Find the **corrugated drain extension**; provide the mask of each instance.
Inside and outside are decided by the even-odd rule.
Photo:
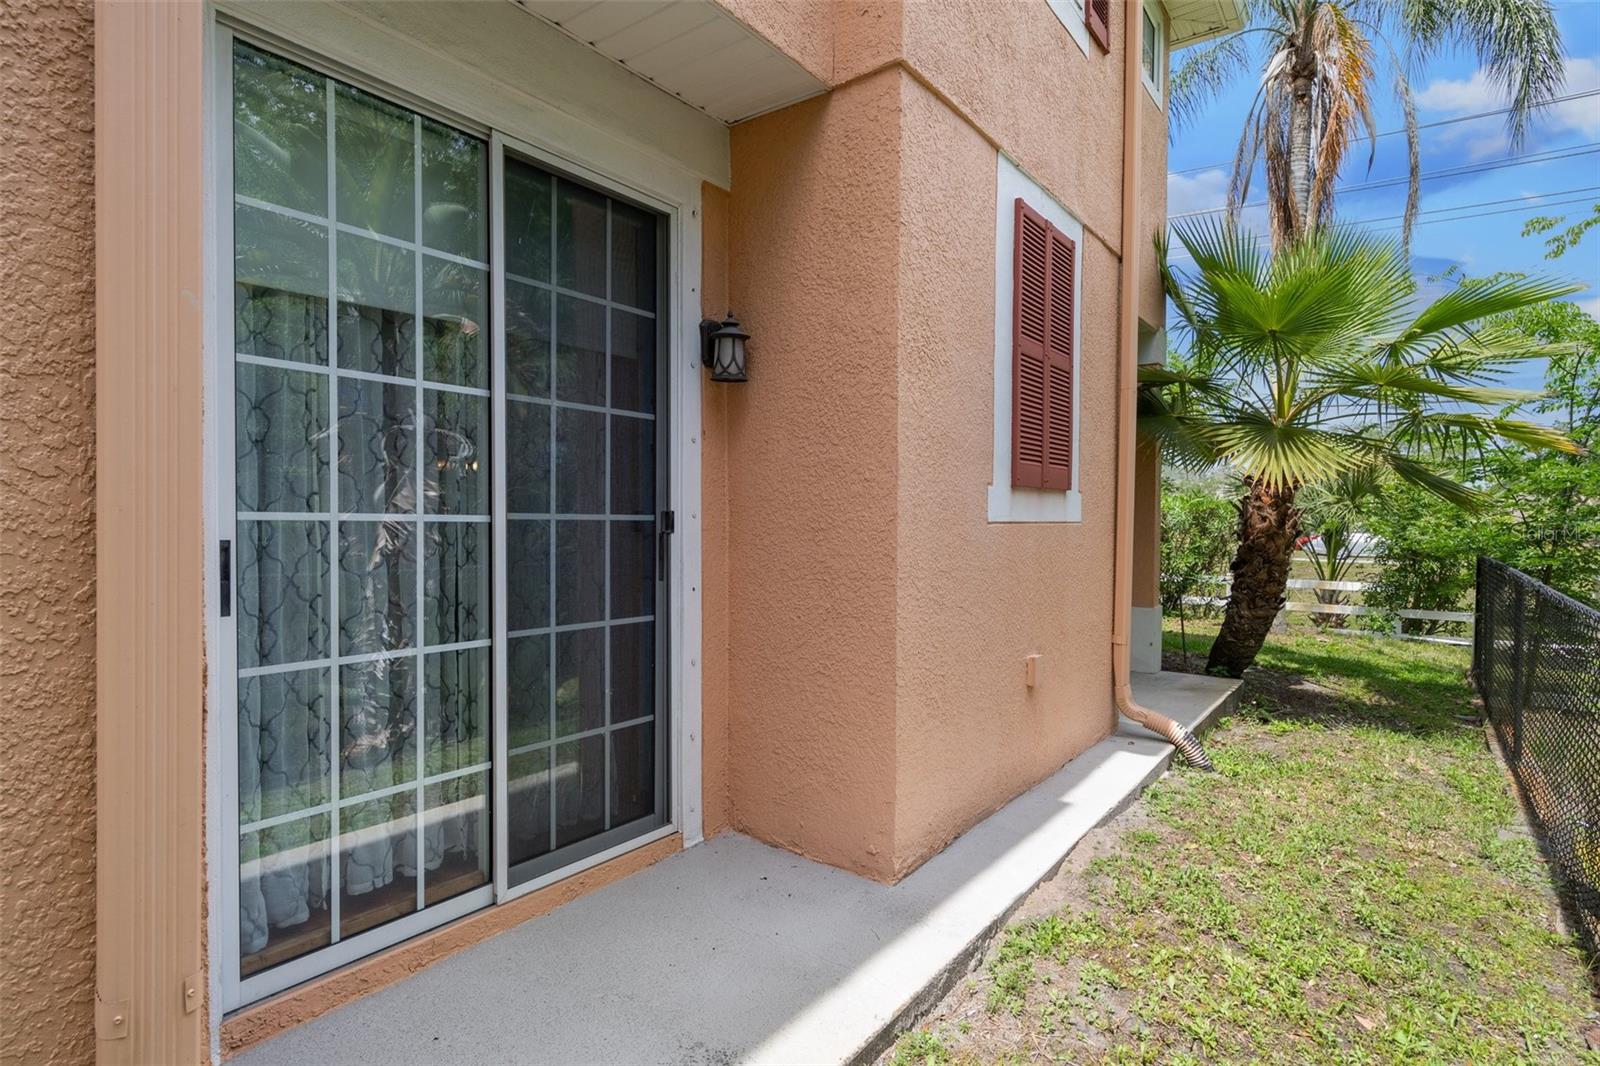
[[[1215,772],[1215,767],[1197,737],[1190,730],[1174,721],[1172,734],[1168,738],[1190,766],[1208,772]]]

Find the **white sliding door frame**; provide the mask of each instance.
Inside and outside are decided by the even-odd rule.
[[[700,177],[687,166],[675,166],[596,127],[575,128],[569,117],[553,123],[560,142],[542,138],[540,129],[501,130],[456,111],[428,109],[429,84],[386,84],[330,62],[319,62],[317,44],[260,32],[220,15],[207,42],[210,92],[207,147],[210,290],[204,295],[207,319],[206,414],[209,713],[207,812],[214,1055],[221,1015],[483,907],[525,894],[674,833],[688,846],[701,841],[701,597],[699,288],[701,255]],[[490,884],[242,980],[239,973],[238,702],[236,615],[220,619],[216,606],[220,540],[232,541],[236,561],[234,461],[233,319],[232,49],[235,36],[489,139],[493,396],[504,396],[504,155],[507,150],[659,211],[667,217],[667,342],[668,493],[661,507],[676,512],[676,528],[668,543],[666,684],[668,807],[664,826],[515,887],[508,887],[505,778],[506,708],[505,517],[501,508],[493,516],[493,862]],[[492,492],[497,507],[504,498],[506,472],[503,418],[491,420]],[[411,70],[400,55],[385,70]],[[330,841],[330,860],[338,864],[339,841]],[[459,84],[437,95],[458,99]]]

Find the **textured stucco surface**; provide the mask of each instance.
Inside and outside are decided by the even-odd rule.
[[[751,383],[727,393],[731,824],[764,839],[883,880],[900,878],[966,828],[1111,732],[1110,644],[1115,422],[1117,257],[1092,229],[1083,242],[1080,468],[1085,520],[1070,524],[989,524],[985,505],[991,470],[995,149],[984,133],[904,67],[893,63],[830,94],[734,128],[730,275],[733,301],[752,331]],[[1114,141],[1103,154],[1107,197],[1121,194]],[[1036,687],[1022,684],[1028,654],[1041,654]]]
[[[1116,261],[1091,234],[1080,248],[1082,278],[1079,487],[1084,501],[1082,523],[992,524],[986,520],[987,487],[992,475],[995,155],[979,135],[917,81],[904,77],[899,286],[899,443],[897,596],[896,841],[897,875],[907,872],[973,823],[1105,736],[1112,730],[1110,630],[1116,363]],[[1040,654],[1036,687],[1024,686],[1024,657]]]
[[[0,221],[0,283],[7,303],[5,341],[0,356],[0,484],[7,502],[0,520],[0,793],[0,1057],[6,1063],[82,1063],[93,1059],[94,895],[94,353],[93,22],[89,3],[12,0],[0,11],[0,185],[4,190]]]
[[[709,375],[702,375],[701,445],[702,625],[702,730],[701,737],[703,834],[708,838],[729,827],[731,819],[729,789],[729,744],[730,738],[729,673],[728,486],[727,401],[733,386],[711,382]],[[718,319],[730,309],[728,288],[729,224],[729,191],[703,182],[700,220],[702,229],[701,315]]]
[[[994,3],[989,0],[942,0],[904,4],[903,51],[905,59],[937,90],[1115,252],[1120,234],[1122,86],[1119,43],[1124,31],[1124,4],[1112,3],[1113,50],[1108,55],[1092,45],[1086,57],[1045,3]]]
[[[1132,571],[1132,606],[1137,607],[1155,607],[1159,605],[1160,531],[1160,447],[1153,441],[1140,439],[1135,458],[1134,525]]]
[[[1114,724],[1110,687],[1118,264],[1121,222],[1122,48],[1084,55],[1045,4],[882,1],[833,6],[833,94],[733,128],[731,295],[753,331],[752,383],[728,394],[730,796],[732,824],[759,837],[876,877],[900,878],[957,834],[1107,734]],[[991,461],[995,151],[1005,151],[1084,224],[1080,405],[1080,524],[989,525],[984,505]],[[1141,255],[1140,318],[1158,327],[1164,313],[1149,240],[1164,212],[1165,113],[1141,91]],[[800,16],[793,6],[755,1],[728,5],[757,26]],[[1041,654],[1037,686],[1022,684],[1026,655]],[[1114,4],[1113,37],[1120,44],[1131,8]],[[885,697],[880,672],[892,668],[893,693]],[[889,809],[888,840],[874,807]],[[894,494],[889,514],[877,493]]]
[[[899,213],[900,73],[891,70],[732,129],[731,298],[750,334],[750,381],[727,394],[730,592],[731,788],[735,826],[774,844],[880,879],[892,876],[894,706],[895,702],[896,340],[894,305],[898,267]]]

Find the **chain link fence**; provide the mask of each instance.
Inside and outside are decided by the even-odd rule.
[[[1474,640],[1474,676],[1487,713],[1512,774],[1547,838],[1549,854],[1566,885],[1590,952],[1600,952],[1600,613],[1503,563],[1480,556],[1477,567],[1477,605]]]

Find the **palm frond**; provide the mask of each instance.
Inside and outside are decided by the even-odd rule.
[[[1231,420],[1217,422],[1209,427],[1207,434],[1219,457],[1233,465],[1243,475],[1278,489],[1298,488],[1306,484],[1330,479],[1361,464],[1362,456],[1348,445],[1345,434],[1327,431],[1295,423],[1280,423],[1250,411],[1238,411]]]
[[[1412,62],[1417,65],[1441,49],[1460,47],[1475,52],[1490,81],[1508,100],[1507,128],[1513,150],[1521,146],[1533,114],[1551,100],[1564,84],[1565,74],[1560,34],[1550,0],[1406,0],[1386,5],[1384,17],[1397,20],[1411,43]]]
[[[1531,339],[1524,333],[1501,321],[1492,321],[1480,326],[1467,327],[1440,338],[1433,345],[1411,344],[1406,353],[1408,364],[1439,380],[1461,384],[1486,385],[1498,380],[1517,365],[1531,360],[1558,357],[1567,350],[1566,346]]]
[[[1399,454],[1424,457],[1455,454],[1464,458],[1483,452],[1500,441],[1508,441],[1539,450],[1552,450],[1579,455],[1584,449],[1559,430],[1549,426],[1478,412],[1456,410],[1442,411],[1414,408],[1393,412],[1384,428],[1383,439]]]
[[[1225,337],[1242,354],[1269,353],[1288,345],[1314,360],[1343,353],[1371,334],[1393,328],[1395,309],[1411,291],[1411,277],[1389,244],[1349,229],[1334,229],[1284,250],[1267,262],[1260,253],[1258,241],[1230,226],[1201,222],[1174,225],[1174,235],[1194,259],[1196,269],[1188,280],[1177,279],[1189,315]]]
[[[1382,463],[1402,480],[1469,512],[1479,512],[1488,502],[1487,494],[1446,476],[1426,464],[1395,453],[1384,453],[1381,458]]]
[[[1250,46],[1249,31],[1240,31],[1186,52],[1182,61],[1170,75],[1168,97],[1169,116],[1172,134],[1187,127],[1223,90],[1235,84],[1246,72],[1253,58]]]
[[[1156,397],[1141,397],[1137,431],[1146,438],[1158,444],[1163,464],[1195,472],[1206,471],[1221,461],[1222,457],[1212,438],[1212,426],[1206,418],[1178,414],[1167,408]]]
[[[1138,368],[1138,380],[1142,389],[1147,386],[1162,387],[1172,386],[1182,391],[1222,398],[1230,394],[1228,384],[1212,373],[1199,368],[1177,365],[1143,364]]]
[[[1409,260],[1410,241],[1420,207],[1420,186],[1421,170],[1420,143],[1414,95],[1402,67],[1397,61],[1395,65],[1395,92],[1401,103],[1408,156],[1407,163],[1407,196],[1401,229],[1401,238],[1403,250]]]
[[[1387,357],[1399,359],[1418,347],[1434,345],[1452,330],[1460,330],[1484,319],[1580,291],[1582,285],[1541,277],[1504,277],[1496,279],[1459,285],[1424,308],[1384,347]]]
[[[1346,470],[1330,480],[1314,483],[1297,497],[1297,504],[1318,528],[1339,527],[1350,528],[1360,521],[1363,508],[1382,490],[1385,467],[1380,463],[1368,461],[1363,464]]]
[[[1360,361],[1317,369],[1311,377],[1316,385],[1342,396],[1368,400],[1388,406],[1402,406],[1422,398],[1483,405],[1521,402],[1535,398],[1540,394],[1535,391],[1468,384],[1442,380],[1417,367],[1386,362],[1379,363]]]
[[[1318,129],[1307,223],[1325,226],[1331,215],[1333,186],[1358,126],[1364,127],[1375,152],[1376,131],[1369,91],[1372,69],[1373,47],[1338,3],[1328,0],[1318,6],[1314,20],[1315,52],[1318,58],[1318,88],[1315,120]]]
[[[1525,421],[1463,412],[1450,412],[1431,415],[1429,420],[1438,425],[1452,427],[1480,442],[1486,442],[1492,439],[1506,440],[1539,450],[1551,450],[1575,455],[1584,453],[1582,446],[1554,427]]]

